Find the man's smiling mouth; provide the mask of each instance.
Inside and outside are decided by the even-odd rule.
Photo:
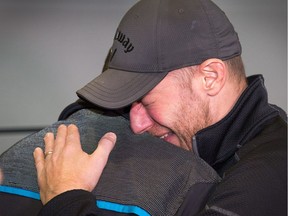
[[[164,139],[165,141],[165,137],[166,138],[173,134],[174,133],[168,132],[170,133],[167,133],[159,137],[160,139]]]

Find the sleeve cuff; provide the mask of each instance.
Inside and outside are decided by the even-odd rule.
[[[88,211],[86,210],[96,208],[96,201],[95,196],[91,193],[87,191],[83,190],[71,190],[63,193],[55,197],[51,200],[45,205],[44,205],[39,214],[39,216],[58,215],[71,215],[69,216],[78,215],[82,211]],[[85,208],[82,207],[85,206]]]

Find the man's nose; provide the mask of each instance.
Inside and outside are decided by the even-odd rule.
[[[136,134],[140,134],[150,129],[153,125],[153,121],[149,115],[147,111],[141,102],[134,102],[130,110],[130,124],[132,131]]]

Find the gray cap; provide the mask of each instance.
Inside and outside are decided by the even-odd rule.
[[[121,21],[116,31],[114,38],[114,42],[109,54],[108,65],[108,69],[101,74],[81,89],[77,91],[77,95],[81,98],[101,107],[112,109],[122,108],[141,98],[153,88],[171,71],[188,66],[197,65],[210,58],[218,58],[224,60],[232,58],[241,54],[241,47],[238,36],[230,22],[222,10],[209,0],[141,0],[132,7],[125,15]]]

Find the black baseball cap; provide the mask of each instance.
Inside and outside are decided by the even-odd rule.
[[[77,91],[77,95],[81,98],[103,108],[116,109],[125,107],[138,100],[155,87],[170,71],[189,66],[198,65],[210,58],[217,58],[225,60],[241,55],[241,47],[238,36],[224,12],[210,0],[141,0],[132,7],[123,17],[117,29],[114,37],[114,41],[107,59],[109,68],[81,89]]]

